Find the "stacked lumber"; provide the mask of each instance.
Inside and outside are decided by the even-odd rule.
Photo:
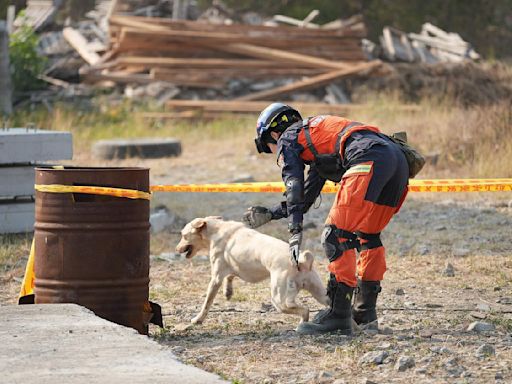
[[[129,16],[114,14],[109,18],[110,42],[109,50],[101,60],[87,52],[87,46],[83,44],[83,55],[91,66],[81,73],[86,82],[93,83],[105,80],[121,84],[131,83],[144,84],[159,81],[167,82],[179,87],[224,90],[224,96],[246,100],[270,99],[293,92],[323,86],[338,79],[369,71],[378,66],[378,62],[367,62],[360,46],[361,39],[366,33],[361,21],[345,24],[331,25],[327,28],[305,28],[289,26],[272,26],[239,24],[227,25],[216,25],[205,22]],[[276,80],[251,95],[249,86],[238,92],[231,90],[230,83],[240,78],[247,83]]]

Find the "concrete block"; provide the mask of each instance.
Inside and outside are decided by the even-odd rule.
[[[34,230],[35,214],[35,204],[31,201],[18,202],[10,200],[11,201],[0,201],[0,233],[18,233],[31,232]]]
[[[68,132],[63,132],[42,130],[38,130],[23,128],[10,128],[6,129],[0,129],[0,164],[6,164],[27,163],[39,161],[60,160],[72,159],[72,135]]]
[[[216,375],[179,362],[169,348],[161,346],[147,337],[138,334],[135,330],[115,324],[94,315],[91,311],[74,304],[37,304],[32,305],[0,306],[0,339],[2,343],[0,350],[0,367],[2,374],[1,383],[74,384],[107,383],[112,384],[161,384],[176,383],[199,384],[216,384],[229,383]]]
[[[34,187],[35,174],[34,165],[30,166],[0,166],[0,198],[26,196],[31,196],[35,194]]]

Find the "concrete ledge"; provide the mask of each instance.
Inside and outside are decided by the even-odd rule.
[[[61,383],[74,384],[105,383],[113,384],[140,383],[226,383],[217,376],[193,367],[178,362],[172,353],[145,336],[139,335],[135,330],[115,324],[94,315],[91,311],[74,304],[45,304],[41,305],[7,306],[0,307],[0,339],[2,343],[0,350],[0,371],[2,375],[1,381],[7,383],[27,383],[50,384]]]
[[[0,203],[0,233],[20,233],[31,232],[34,230],[35,214],[35,203],[32,201],[15,200],[5,201],[1,200]]]

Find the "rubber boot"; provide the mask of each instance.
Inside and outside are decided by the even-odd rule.
[[[364,281],[358,280],[357,287],[354,296],[354,304],[352,310],[352,315],[354,320],[358,325],[371,323],[377,320],[376,304],[378,295],[381,290],[380,281]]]
[[[301,323],[296,329],[297,333],[305,335],[319,334],[338,331],[343,334],[348,335],[352,334],[352,323],[351,306],[352,296],[354,288],[348,286],[343,283],[336,282],[334,275],[332,275],[328,284],[328,293],[331,299],[330,308],[319,313],[313,321]]]

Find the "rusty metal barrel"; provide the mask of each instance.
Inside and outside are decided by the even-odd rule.
[[[53,193],[36,191],[35,226],[35,288],[35,303],[74,303],[87,307],[97,315],[113,322],[134,328],[141,333],[145,333],[144,316],[144,306],[149,297],[149,201],[144,199],[133,199],[109,196],[75,193]],[[44,185],[53,184],[72,186],[97,186],[130,189],[149,192],[149,168],[89,168],[67,167],[60,169],[38,167],[35,173],[36,184]]]

